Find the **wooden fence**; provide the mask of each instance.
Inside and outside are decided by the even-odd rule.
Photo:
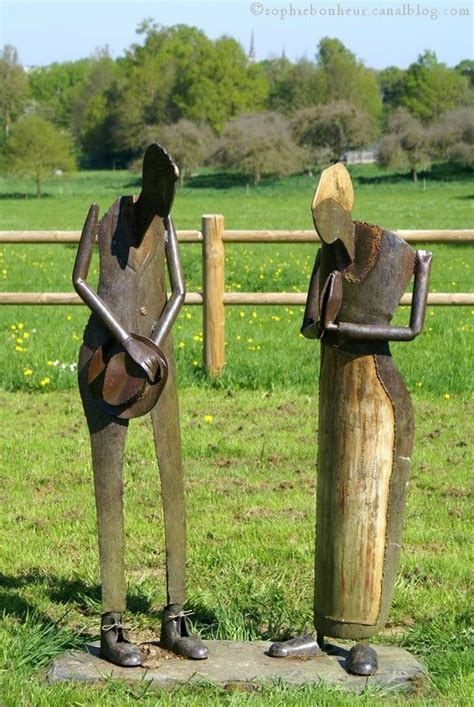
[[[202,292],[187,292],[185,302],[189,305],[203,305],[203,319],[204,365],[211,376],[217,376],[225,364],[225,305],[305,305],[306,293],[267,292],[225,292],[225,243],[316,243],[320,241],[315,231],[263,230],[225,230],[223,215],[202,215],[202,229],[178,231],[178,240],[183,243],[202,243],[202,269],[203,275]],[[62,293],[54,292],[2,292],[0,296],[0,304],[23,305],[81,305],[83,301],[73,292]],[[79,231],[0,231],[0,243],[18,244],[23,243],[49,244],[54,243],[78,243],[80,236]],[[474,230],[400,230],[395,232],[409,243],[474,243]],[[474,305],[474,293],[429,293],[428,304],[433,306]],[[400,305],[410,305],[411,294],[404,294]]]

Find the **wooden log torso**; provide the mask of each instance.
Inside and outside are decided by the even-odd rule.
[[[410,398],[385,342],[344,342],[325,336],[322,340],[320,377],[315,588],[315,627],[323,634],[335,637],[355,639],[368,638],[384,627],[388,614],[398,566],[413,435],[413,418]],[[321,284],[329,272],[339,268],[343,275],[343,303],[337,319],[344,321],[369,324],[388,324],[413,273],[415,252],[396,235],[365,224],[355,223],[356,254],[354,264],[344,269],[335,246],[323,246],[321,262]]]

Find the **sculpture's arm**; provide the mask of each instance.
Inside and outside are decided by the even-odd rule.
[[[179,250],[177,237],[171,217],[168,216],[163,219],[167,234],[165,251],[172,292],[169,298],[157,324],[151,338],[157,345],[161,347],[175,321],[184,302],[185,296],[185,285],[183,272],[179,254]]]
[[[319,309],[319,277],[321,257],[321,250],[318,250],[310,280],[302,327],[300,331],[306,338],[311,339],[319,338],[320,334],[319,318],[320,314]]]
[[[131,337],[129,333],[123,328],[108,306],[86,282],[92,256],[96,233],[99,209],[98,205],[92,204],[89,210],[82,232],[73,271],[72,279],[74,288],[81,298],[89,307],[115,339],[119,341],[135,362],[142,367],[149,378],[153,382],[160,365],[159,359],[151,353],[149,348]]]
[[[420,250],[416,252],[414,274],[414,282],[409,327],[400,327],[388,325],[371,325],[357,324],[341,321],[336,323],[328,322],[324,327],[324,332],[338,332],[342,338],[354,340],[374,340],[411,341],[421,332],[425,315],[432,258],[432,252]]]

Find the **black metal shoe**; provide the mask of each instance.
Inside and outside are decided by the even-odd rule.
[[[284,641],[272,643],[268,651],[268,655],[272,657],[283,658],[297,656],[311,656],[320,653],[321,651],[316,639],[311,635],[307,634],[302,636],[297,637]]]
[[[128,635],[121,622],[121,613],[110,612],[102,615],[101,620],[100,643],[100,653],[101,657],[110,662],[123,667],[139,667],[141,664],[141,654],[139,648],[129,639]]]
[[[160,640],[160,647],[179,655],[189,659],[198,660],[206,659],[208,656],[208,650],[201,639],[195,636],[191,636],[188,631],[186,623],[186,616],[191,612],[184,612],[179,605],[169,605],[163,609],[163,617]]]
[[[351,647],[346,660],[346,667],[349,672],[356,675],[368,676],[374,674],[378,668],[378,657],[376,651],[368,645],[359,643]]]

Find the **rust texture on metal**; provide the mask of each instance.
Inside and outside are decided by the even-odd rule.
[[[313,273],[302,331],[309,338],[320,338],[322,346],[319,403],[318,474],[315,583],[315,627],[320,634],[359,640],[367,639],[383,628],[387,619],[399,561],[404,510],[413,439],[413,415],[409,394],[390,354],[388,341],[410,341],[421,332],[426,308],[432,253],[414,250],[397,235],[366,223],[347,221],[350,213],[338,194],[331,195],[334,170],[346,172],[342,165],[336,165],[320,177],[328,185],[322,201],[313,201],[313,216],[322,244],[318,266]],[[409,326],[393,326],[390,322],[410,280],[414,276]],[[336,239],[331,225],[338,224]]]
[[[105,658],[122,666],[135,667],[140,661],[137,647],[126,638],[120,617],[127,606],[124,558],[123,471],[125,441],[130,419],[150,412],[161,482],[166,551],[167,605],[173,607],[173,614],[181,615],[181,606],[185,599],[185,545],[186,525],[177,388],[171,329],[184,301],[185,289],[175,230],[170,215],[178,173],[176,166],[166,150],[157,144],[149,145],[144,157],[142,190],[139,197],[125,196],[118,198],[99,221],[99,206],[92,204],[81,237],[73,273],[73,285],[92,313],[85,330],[79,357],[79,388],[90,433],[97,513],[102,592],[101,650]],[[185,633],[184,618],[181,623],[183,634],[174,641],[173,650],[187,657],[202,658],[202,641]],[[96,293],[87,282],[87,276],[96,239],[100,255],[99,285]],[[171,295],[167,298],[165,270],[167,265],[171,286]]]

